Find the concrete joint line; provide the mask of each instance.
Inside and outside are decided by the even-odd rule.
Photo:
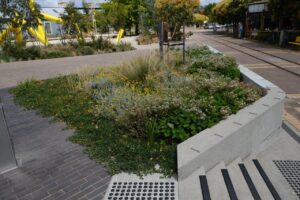
[[[257,116],[258,114],[254,112],[248,112],[249,114]]]
[[[201,153],[201,151],[196,149],[192,147],[191,146],[191,150],[197,152],[197,153]]]
[[[235,121],[236,122],[232,122],[237,125],[241,126],[244,125],[240,123]]]
[[[214,135],[218,137],[222,138],[225,137],[216,133]]]

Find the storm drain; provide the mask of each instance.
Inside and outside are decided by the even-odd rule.
[[[286,160],[275,160],[274,162],[277,167],[283,175],[294,191],[299,198],[300,198],[300,161]]]
[[[173,200],[177,199],[176,196],[175,191],[177,191],[176,187],[174,182],[114,182],[109,192],[107,200]]]

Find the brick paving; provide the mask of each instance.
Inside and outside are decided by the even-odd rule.
[[[63,130],[65,126],[62,122],[51,123],[51,118],[43,118],[32,111],[27,111],[13,103],[13,96],[7,92],[9,91],[1,89],[0,93],[3,103],[7,122],[14,145],[16,156],[22,164],[19,168],[4,174],[0,175],[0,200],[68,200],[91,199],[100,200],[102,199],[110,181],[110,176],[104,167],[89,159],[83,152],[83,147],[65,140],[75,132],[72,130]]]
[[[294,72],[300,74],[300,66],[296,64],[300,62],[300,52],[287,49],[282,49],[269,45],[246,40],[235,39],[230,37],[205,31],[199,31],[192,37],[198,45],[209,45],[222,52],[236,59],[241,64],[247,67],[261,76],[277,85],[286,92],[288,97],[285,103],[286,119],[300,131],[300,77],[277,68],[254,57],[253,56],[260,58],[279,65],[284,68]],[[279,58],[281,58],[289,60],[296,63],[291,63]],[[253,55],[252,57],[243,52]],[[268,54],[261,53],[263,52]]]

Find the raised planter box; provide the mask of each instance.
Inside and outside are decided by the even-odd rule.
[[[256,85],[265,89],[267,94],[253,104],[241,110],[236,114],[229,117],[211,128],[205,130],[183,142],[177,146],[178,170],[178,181],[183,180],[201,167],[204,167],[206,172],[222,161],[227,164],[239,157],[243,159],[249,155],[258,152],[262,149],[279,134],[281,128],[285,96],[285,92],[270,82],[246,68],[242,66],[239,66],[240,70],[244,77],[244,81]]]

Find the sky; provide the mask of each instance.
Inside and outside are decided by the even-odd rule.
[[[201,5],[204,6],[205,6],[210,3],[217,3],[221,1],[222,0],[201,0]]]
[[[54,7],[58,6],[58,1],[60,0],[36,0],[36,2],[40,4],[43,8],[43,6],[52,7],[52,6]],[[201,0],[201,5],[204,6],[210,3],[214,2],[218,2],[221,0]],[[76,5],[80,5],[82,1],[83,0],[63,0],[66,1],[75,1]],[[104,0],[85,0],[88,2],[94,2],[98,3],[106,1]]]

